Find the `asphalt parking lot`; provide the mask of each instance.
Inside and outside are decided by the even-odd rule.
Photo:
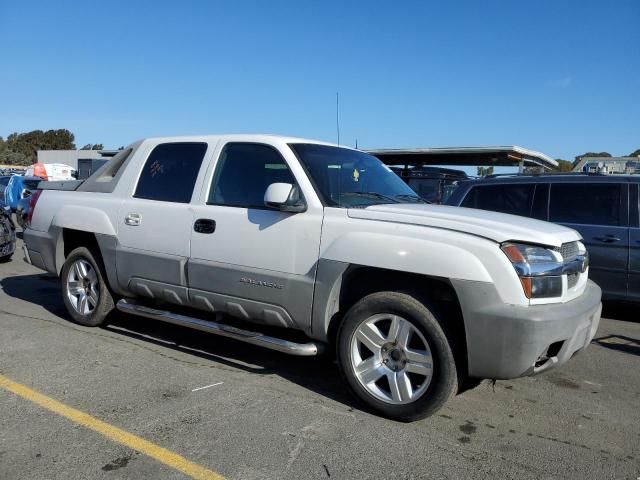
[[[57,281],[24,263],[18,251],[11,262],[0,266],[0,479],[62,479],[219,478],[240,479],[365,478],[517,478],[636,479],[640,477],[640,325],[631,306],[608,307],[592,346],[562,368],[536,377],[483,384],[453,399],[434,417],[411,424],[394,423],[360,410],[339,379],[337,368],[329,359],[292,357],[203,333],[118,314],[103,328],[86,328],[71,323],[65,314]],[[175,469],[182,459],[184,469]]]

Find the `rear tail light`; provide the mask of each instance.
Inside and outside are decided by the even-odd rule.
[[[32,194],[29,201],[29,209],[27,217],[27,226],[30,226],[37,202],[42,192],[41,190],[35,190]]]

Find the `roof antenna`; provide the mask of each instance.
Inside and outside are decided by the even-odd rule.
[[[358,140],[356,137],[355,142],[355,148],[357,151],[358,147]]]
[[[339,92],[336,92],[336,120],[337,140],[337,144],[340,145],[340,134],[339,113]]]

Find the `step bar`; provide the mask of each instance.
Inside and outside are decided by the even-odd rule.
[[[118,301],[116,307],[119,311],[153,319],[176,325],[188,327],[209,333],[234,339],[273,350],[297,356],[315,356],[322,352],[324,346],[313,342],[305,343],[297,343],[282,339],[265,335],[261,333],[242,329],[218,322],[179,314],[142,305],[126,299]]]

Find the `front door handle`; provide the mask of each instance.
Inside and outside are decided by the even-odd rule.
[[[126,225],[133,226],[139,226],[141,223],[141,215],[140,215],[136,213],[130,213],[125,216],[125,217],[124,221]]]
[[[619,238],[612,234],[609,234],[604,236],[594,237],[595,240],[605,243],[612,243],[620,241],[620,238]]]
[[[197,219],[194,224],[194,231],[198,233],[207,234],[211,234],[215,232],[216,226],[216,222],[211,219]]]

